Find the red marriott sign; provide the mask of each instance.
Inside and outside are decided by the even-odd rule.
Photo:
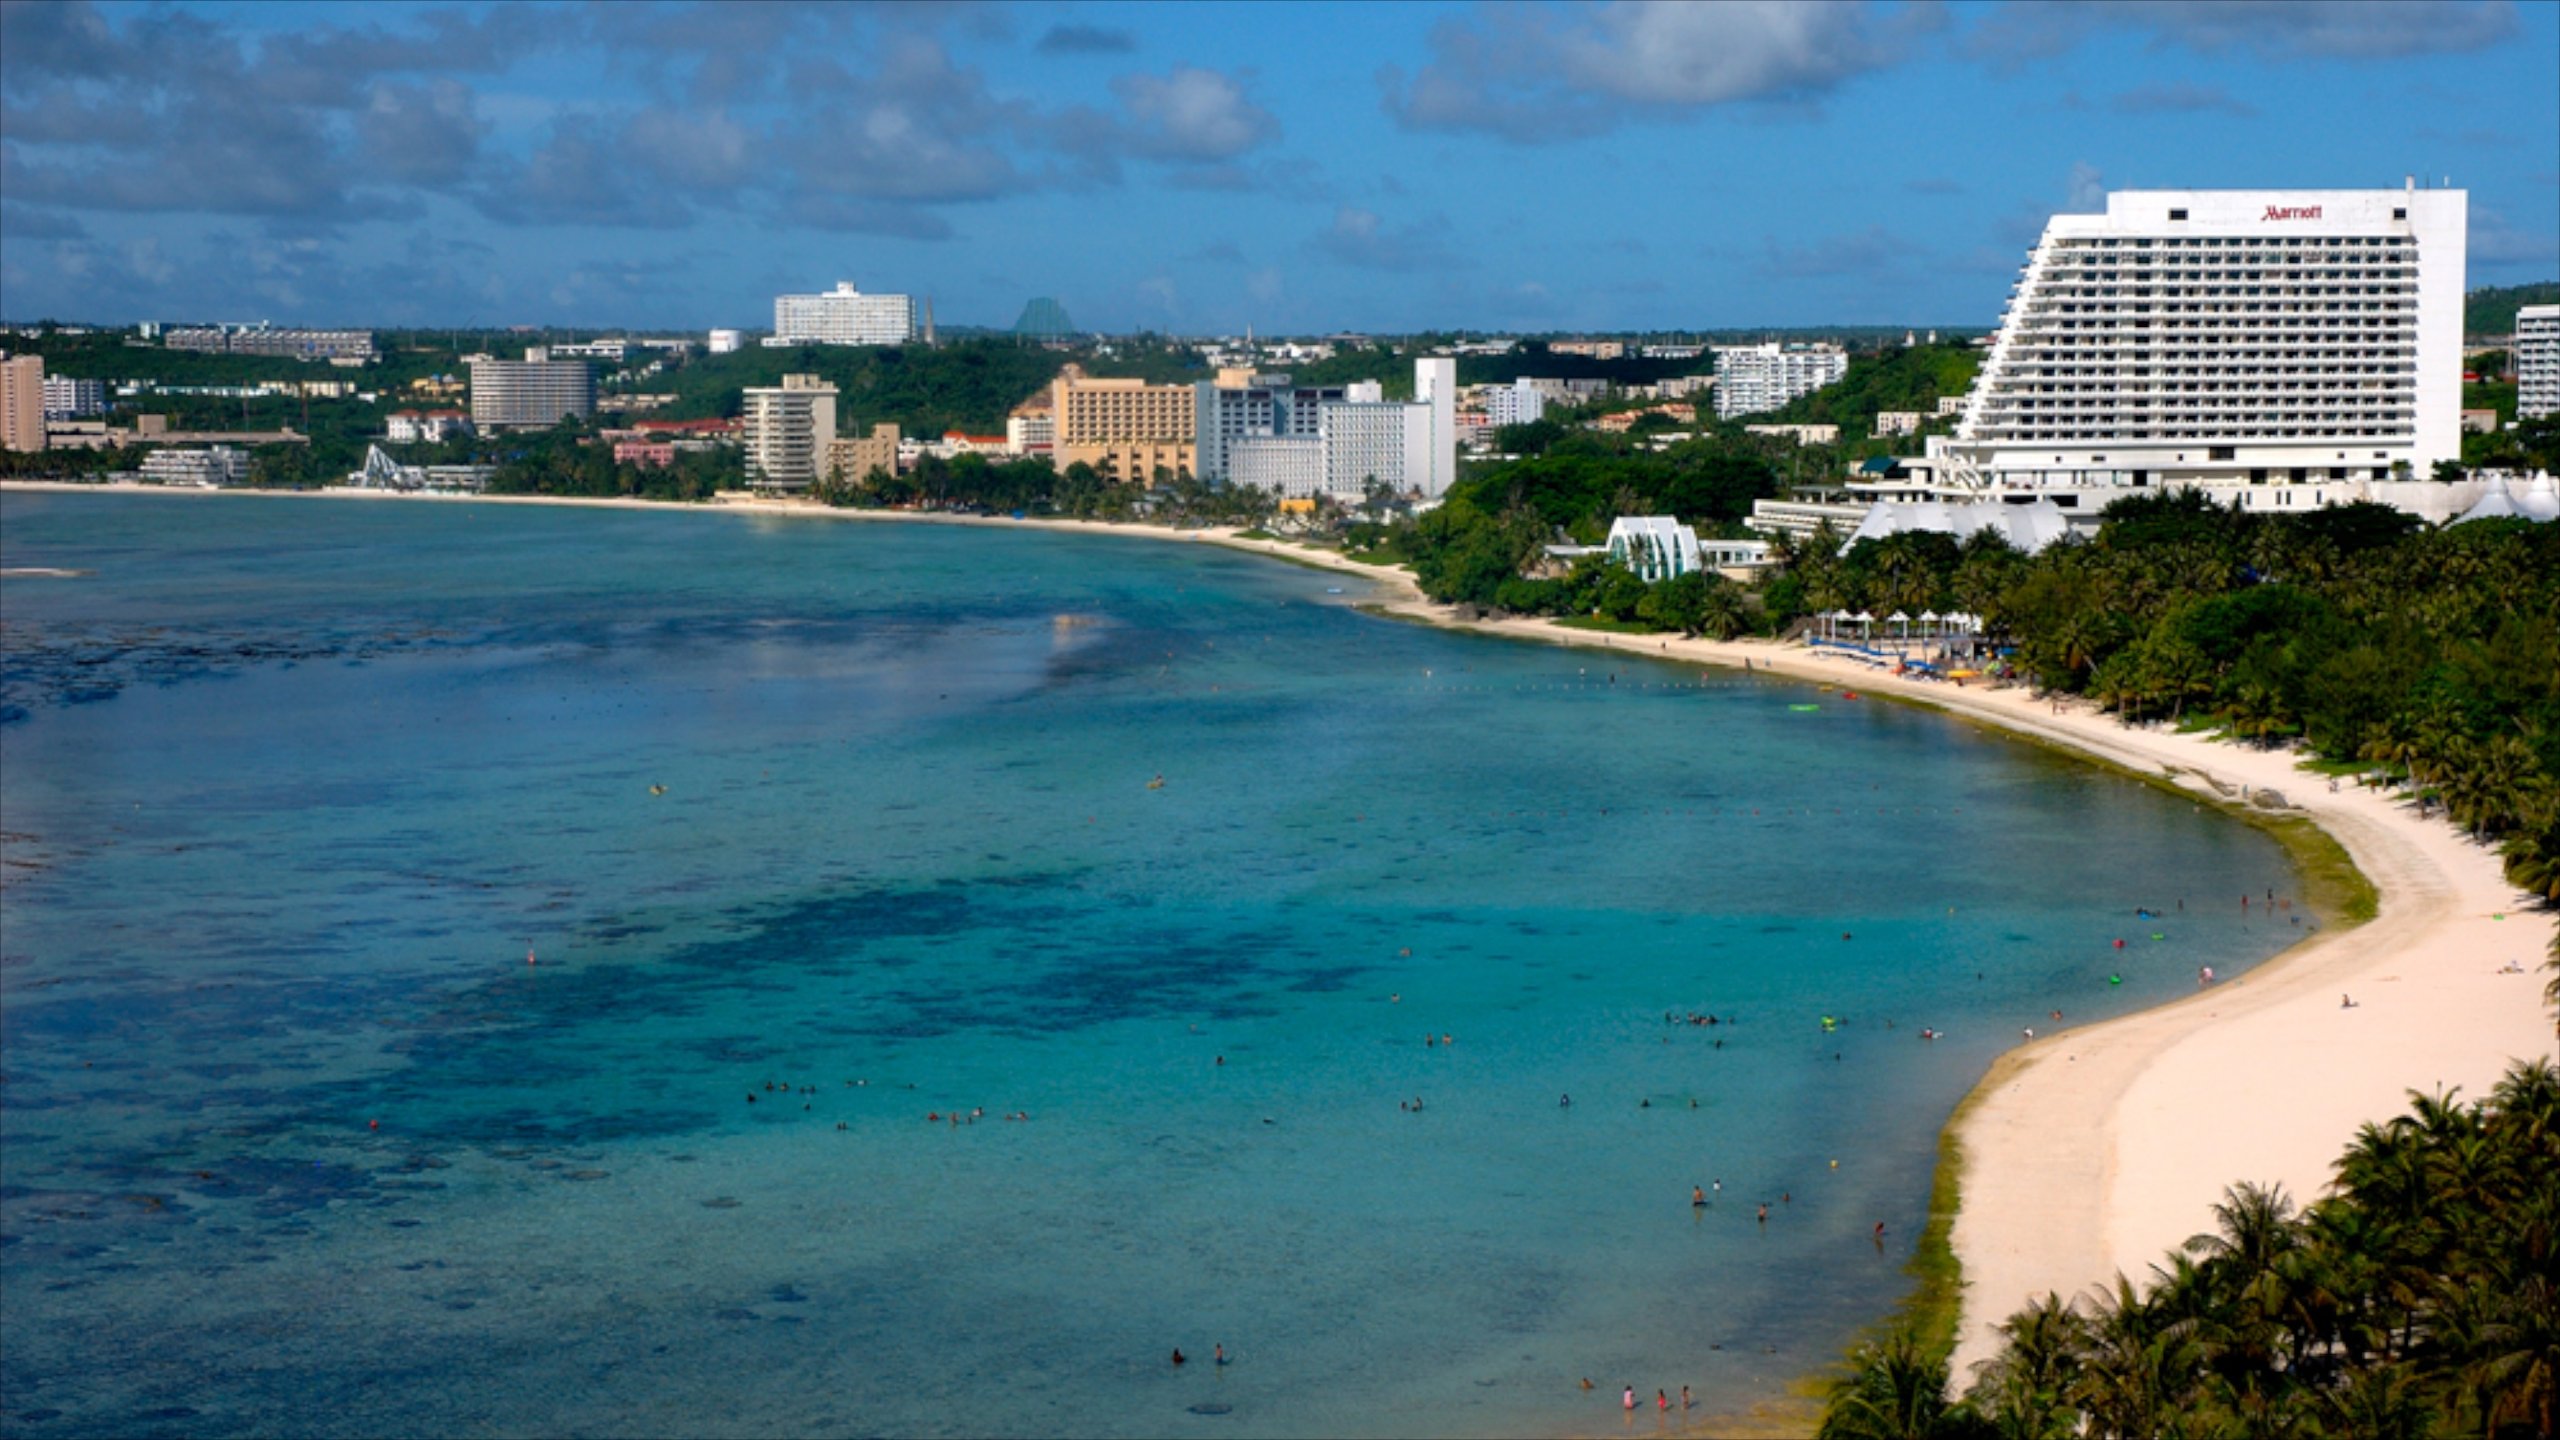
[[[2288,220],[2319,220],[2322,214],[2322,206],[2288,206],[2268,205],[2262,218],[2262,222]]]

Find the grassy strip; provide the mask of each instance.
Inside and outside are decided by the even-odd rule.
[[[1649,636],[1669,634],[1640,622],[1611,620],[1600,616],[1553,617],[1550,622],[1558,627],[1606,633]]]

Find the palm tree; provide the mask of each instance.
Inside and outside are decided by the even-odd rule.
[[[1720,583],[1708,588],[1704,595],[1698,620],[1702,632],[1720,641],[1732,639],[1749,626],[1749,620],[1739,591],[1730,583]]]
[[[2323,1393],[2321,1409],[2337,1434],[2367,1440],[2427,1440],[2437,1414],[2426,1399],[2421,1381],[2407,1366],[2387,1365],[2357,1370],[2341,1388]]]
[[[1931,1355],[1908,1328],[1897,1330],[1883,1342],[1865,1347],[1854,1358],[1854,1370],[1835,1384],[1818,1436],[1823,1440],[1950,1440],[1973,1432],[1972,1415],[1947,1400],[1949,1373],[1945,1358]]]
[[[2088,1341],[2088,1326],[2079,1311],[2063,1303],[2057,1294],[2049,1292],[1996,1327],[2004,1342],[1998,1354],[1982,1364],[1973,1395],[1990,1426],[2008,1440],[2050,1440],[2075,1433],[2079,1420],[2066,1398],[2079,1374],[2082,1349]]]

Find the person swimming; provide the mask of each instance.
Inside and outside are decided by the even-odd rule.
[[[1693,1186],[1693,1195],[1692,1202],[1693,1208],[1704,1208],[1708,1203],[1703,1187]]]

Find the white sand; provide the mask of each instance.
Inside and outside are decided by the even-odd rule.
[[[1091,532],[1227,546],[1357,575],[1381,588],[1389,612],[1494,634],[1699,663],[1752,668],[1917,700],[2210,792],[2204,776],[2230,787],[2274,788],[2337,839],[2381,894],[2378,919],[2354,929],[2322,933],[2267,964],[2181,1001],[2108,1022],[2044,1035],[2005,1056],[1978,1088],[1958,1130],[1967,1163],[1953,1241],[1967,1285],[1955,1362],[1959,1384],[1996,1345],[1990,1326],[2048,1290],[2072,1297],[2125,1273],[2142,1279],[2167,1250],[2212,1225],[2211,1207],[2231,1182],[2279,1183],[2300,1200],[2317,1196],[2358,1127],[2404,1111],[2409,1090],[2484,1093],[2515,1059],[2556,1054],[2538,969],[2554,923],[2502,880],[2496,855],[2392,798],[2296,770],[2293,757],[2160,730],[2129,728],[2083,704],[2048,705],[2024,692],[1899,679],[1796,646],[1614,635],[1529,620],[1464,622],[1422,599],[1408,574],[1281,542],[1239,539],[1232,531],[826,509],[803,501],[731,501],[702,506],[528,497],[400,497],[332,490],[341,497],[769,513]],[[10,483],[8,488],[98,490],[98,486]],[[2188,903],[2238,905],[2239,895],[2187,898]]]

